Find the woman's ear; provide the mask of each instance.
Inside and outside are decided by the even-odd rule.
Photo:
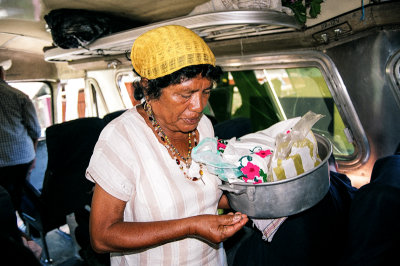
[[[143,78],[143,76],[140,81],[138,82],[140,82],[140,86],[142,89],[143,96],[146,101],[150,100],[148,98],[148,88],[149,82],[147,78]]]
[[[147,78],[143,78],[143,76],[140,80],[140,84],[142,88],[146,88],[147,90],[148,86],[148,79]]]

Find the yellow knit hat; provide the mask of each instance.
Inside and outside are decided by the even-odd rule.
[[[207,64],[215,65],[215,56],[203,39],[192,31],[182,26],[172,25],[167,25],[153,29],[141,35],[135,40],[131,50],[131,61],[135,70],[139,75],[148,79],[153,79],[170,74],[184,67],[192,65]]]

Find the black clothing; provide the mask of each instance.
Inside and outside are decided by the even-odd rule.
[[[344,250],[343,242],[345,241],[346,223],[351,200],[356,190],[351,186],[350,181],[346,176],[335,172],[331,172],[331,185],[327,194],[321,201],[311,208],[298,214],[288,217],[275,234],[271,242],[263,241],[261,231],[254,228],[250,237],[243,241],[236,254],[233,264],[235,266],[282,265],[333,265],[337,264],[340,255]]]
[[[23,188],[26,179],[32,162],[31,163],[16,165],[12,166],[0,167],[0,186],[7,190],[11,197],[11,200],[15,210],[16,210],[21,214],[20,209],[21,211],[21,204]]]
[[[350,211],[347,246],[342,265],[390,265],[397,261],[398,253],[400,249],[400,231],[398,227],[400,219],[400,154],[383,158],[376,161],[372,173],[370,183],[360,188],[352,202]]]
[[[0,253],[1,265],[20,265],[39,266],[41,265],[39,261],[35,256],[32,251],[23,244],[22,239],[22,235],[21,231],[17,228],[17,222],[14,208],[13,207],[9,193],[0,185]]]

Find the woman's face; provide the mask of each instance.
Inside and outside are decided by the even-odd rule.
[[[202,115],[202,112],[207,103],[213,83],[207,78],[202,77],[199,75],[191,79],[188,79],[179,84],[171,85],[163,89],[160,98],[150,101],[155,118],[166,134],[171,136],[171,134],[179,132],[189,132],[196,129]]]

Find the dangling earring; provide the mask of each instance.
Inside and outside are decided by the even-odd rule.
[[[154,119],[154,117],[151,106],[146,99],[143,103],[143,108],[149,117],[151,122],[153,122],[152,119],[153,117]]]
[[[147,99],[145,97],[144,100],[142,104],[143,104],[143,107],[146,112],[148,111],[146,110],[150,110],[151,112],[151,108],[150,104],[149,104]]]

